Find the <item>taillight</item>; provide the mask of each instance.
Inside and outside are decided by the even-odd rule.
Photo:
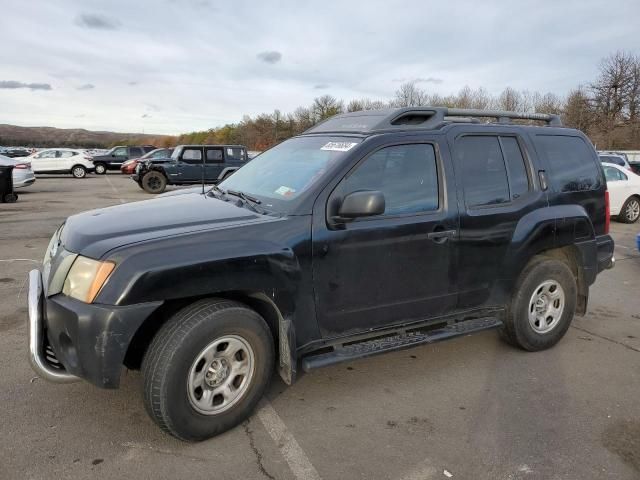
[[[15,169],[28,169],[30,168],[30,164],[19,163],[14,166]]]
[[[605,190],[605,217],[606,215],[605,222],[605,234],[609,234],[610,224],[610,205],[609,192]]]

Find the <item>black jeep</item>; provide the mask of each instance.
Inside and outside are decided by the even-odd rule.
[[[163,192],[167,185],[188,185],[200,183],[217,183],[225,179],[245,164],[248,160],[246,147],[239,145],[181,145],[176,147],[170,159],[157,160],[140,163],[132,177],[146,192],[155,194]]]
[[[204,195],[192,193],[105,208],[72,216],[53,234],[42,269],[30,272],[29,300],[30,358],[35,370],[44,378],[60,382],[84,379],[102,388],[118,388],[122,367],[142,370],[141,384],[147,411],[163,430],[184,440],[202,440],[235,426],[249,415],[266,389],[274,366],[288,385],[294,382],[301,368],[305,373],[315,368],[496,328],[508,343],[530,351],[547,349],[562,339],[574,316],[586,313],[589,290],[599,272],[613,266],[613,241],[609,234],[607,185],[595,150],[582,132],[561,127],[558,116],[424,107],[338,115],[260,155]],[[541,121],[545,126],[523,125],[512,120]],[[478,118],[493,119],[495,123],[476,123]]]
[[[124,162],[130,159],[141,157],[147,153],[156,149],[156,147],[152,145],[146,145],[142,146],[116,146],[103,155],[97,155],[92,157],[96,174],[106,174],[107,170],[119,170]]]

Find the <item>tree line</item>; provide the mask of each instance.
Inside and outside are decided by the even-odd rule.
[[[640,56],[625,52],[617,52],[601,60],[597,77],[591,82],[576,87],[565,96],[506,87],[499,95],[493,95],[483,88],[473,88],[466,86],[455,94],[445,96],[427,91],[414,82],[408,82],[400,85],[392,99],[354,99],[346,102],[327,94],[314,99],[312,105],[299,107],[294,111],[286,114],[277,109],[272,113],[264,113],[254,117],[246,116],[239,122],[203,131],[197,131],[163,139],[163,146],[175,144],[242,144],[253,150],[264,150],[290,137],[301,133],[324,119],[343,112],[413,106],[443,106],[453,108],[494,109],[522,112],[554,113],[561,115],[564,125],[582,130],[589,136],[598,149],[640,149]]]

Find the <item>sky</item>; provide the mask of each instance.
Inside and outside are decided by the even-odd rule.
[[[0,0],[0,122],[18,125],[169,134],[208,129],[241,120],[243,116],[279,110],[285,114],[312,102],[315,97],[329,94],[347,101],[354,98],[390,99],[402,82],[413,81],[429,93],[452,94],[467,85],[497,94],[506,87],[564,95],[577,85],[586,85],[596,77],[600,60],[617,49],[640,55],[640,0],[549,0],[367,1],[330,0],[318,1],[168,0],[27,0]]]

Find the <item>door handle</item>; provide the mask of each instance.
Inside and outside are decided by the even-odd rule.
[[[426,238],[430,239],[436,243],[442,243],[446,242],[450,238],[454,238],[457,232],[456,230],[438,230],[440,231],[435,231],[428,234]]]

